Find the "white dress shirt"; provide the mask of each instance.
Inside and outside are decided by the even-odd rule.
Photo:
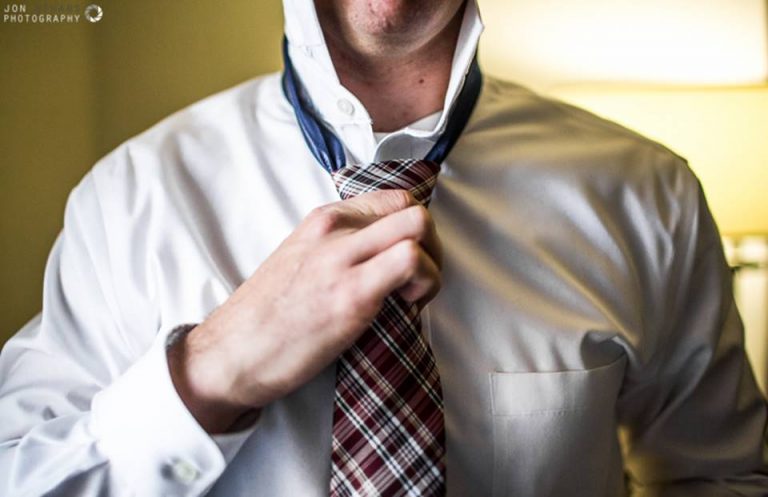
[[[430,207],[445,249],[442,291],[423,313],[424,329],[436,355],[445,397],[448,496],[558,496],[613,497],[628,494],[626,470],[634,496],[768,496],[768,478],[763,454],[766,411],[745,358],[741,328],[718,235],[698,183],[683,160],[661,146],[585,112],[486,76],[480,100],[458,144],[445,162]],[[45,273],[43,311],[8,342],[0,355],[0,494],[4,496],[236,496],[309,497],[328,495],[334,365],[297,391],[265,408],[259,421],[246,432],[211,438],[195,421],[177,395],[169,378],[164,347],[168,331],[180,324],[200,322],[254,271],[312,208],[338,200],[333,183],[307,149],[277,74],[247,82],[185,109],[115,149],[85,176],[68,199],[64,227],[51,252]],[[351,162],[424,155],[446,122],[444,112],[376,140],[366,108],[337,81],[311,1],[285,0],[286,30],[294,63],[317,108],[346,146]],[[474,1],[468,2],[444,108],[452,107],[482,30]]]

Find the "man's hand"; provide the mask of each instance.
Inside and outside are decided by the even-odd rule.
[[[396,290],[405,300],[425,304],[439,291],[441,251],[434,224],[428,212],[405,190],[391,190],[370,193],[315,209],[260,267],[205,321],[194,329],[169,355],[171,377],[182,399],[200,424],[212,434],[232,429],[235,420],[288,394],[311,379],[354,343],[375,317],[387,295]]]

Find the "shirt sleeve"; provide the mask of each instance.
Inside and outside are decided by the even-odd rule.
[[[630,371],[620,397],[619,412],[626,463],[634,496],[653,497],[765,496],[768,489],[768,465],[766,461],[766,403],[758,389],[744,350],[743,327],[733,298],[730,270],[725,260],[719,235],[699,185],[692,173],[686,169],[686,182],[680,208],[680,228],[675,236],[675,251],[663,285],[667,290],[666,308],[657,309],[661,316],[652,352]]]
[[[209,436],[197,423],[178,396],[171,381],[165,352],[166,329],[152,329],[156,337],[146,347],[130,337],[118,304],[120,296],[110,274],[104,223],[93,179],[89,173],[68,198],[64,227],[53,247],[45,270],[43,311],[6,343],[0,358],[0,494],[7,496],[64,495],[94,496],[151,495],[201,496],[218,478],[249,432],[215,438]]]

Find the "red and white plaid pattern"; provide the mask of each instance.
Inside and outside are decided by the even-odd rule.
[[[333,428],[330,493],[331,497],[372,496],[443,496],[445,492],[445,469],[444,462],[445,442],[442,393],[439,376],[432,351],[422,335],[418,308],[394,294],[386,299],[382,309],[368,330],[338,359]],[[333,178],[341,197],[346,199],[365,192],[384,189],[407,189],[424,205],[428,204],[440,167],[437,162],[410,160],[385,161],[367,166],[347,166],[333,174]]]

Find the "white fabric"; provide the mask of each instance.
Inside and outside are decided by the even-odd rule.
[[[422,118],[406,126],[403,134],[410,138],[407,140],[396,140],[395,137],[400,136],[401,132],[374,132],[374,138],[378,146],[385,138],[393,137],[392,143],[395,148],[399,146],[413,141],[420,142],[424,140],[414,140],[410,137],[421,131],[431,132],[436,128],[442,115],[442,111],[439,111]],[[407,151],[395,149],[390,152],[391,157],[406,157]],[[377,154],[382,155],[381,146]]]
[[[440,369],[446,404],[448,496],[623,496],[625,462],[638,496],[765,496],[768,485],[762,454],[766,412],[743,354],[741,329],[718,236],[696,180],[682,159],[653,143],[571,107],[539,97],[519,87],[486,77],[481,99],[459,143],[445,163],[431,206],[445,250],[444,288],[424,314],[424,325]],[[296,392],[266,408],[252,430],[226,437],[208,437],[187,412],[169,380],[163,345],[166,333],[178,324],[201,321],[252,273],[312,208],[338,199],[331,180],[309,153],[275,74],[251,81],[192,106],[125,143],[99,163],[72,192],[67,205],[64,228],[54,245],[46,268],[43,311],[4,346],[0,362],[0,495],[198,496],[307,496],[327,495],[334,374],[332,366]],[[335,81],[317,29],[311,2],[286,1],[286,22],[302,76],[353,155],[369,160],[429,148],[434,135],[412,131],[392,134],[377,147],[364,108]],[[480,24],[471,1],[457,54],[472,54]],[[353,115],[338,115],[337,99],[346,98],[356,106]],[[459,81],[469,58],[458,55],[452,81]],[[615,428],[622,426],[621,446]]]

